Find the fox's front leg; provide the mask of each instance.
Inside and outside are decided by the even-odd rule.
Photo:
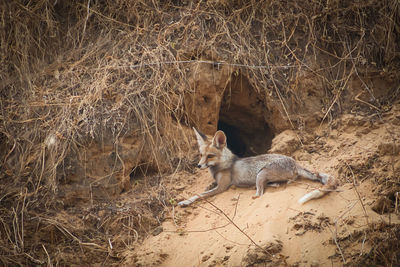
[[[188,199],[180,202],[177,204],[180,206],[187,206],[189,205],[200,198],[205,198],[210,197],[227,190],[231,184],[230,181],[230,173],[219,173],[218,176],[216,180],[217,182],[217,186],[212,189],[199,194]]]
[[[217,181],[213,181],[212,183],[208,185],[205,189],[206,191],[210,190],[214,188],[218,185]]]

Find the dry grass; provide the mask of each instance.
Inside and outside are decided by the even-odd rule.
[[[27,229],[32,230],[32,218],[46,209],[54,210],[59,181],[58,168],[72,151],[86,146],[93,141],[114,146],[117,152],[119,138],[134,132],[149,149],[146,163],[161,172],[175,170],[178,152],[187,151],[189,144],[180,127],[191,123],[184,110],[184,96],[196,89],[186,82],[195,64],[230,64],[233,73],[240,71],[248,77],[256,91],[279,100],[288,118],[292,115],[287,100],[301,101],[296,89],[298,77],[307,72],[323,85],[325,106],[323,120],[331,119],[340,109],[350,78],[357,77],[365,84],[364,89],[372,100],[370,104],[380,110],[380,105],[361,73],[378,72],[386,75],[397,74],[400,68],[399,51],[399,3],[395,0],[355,1],[220,1],[110,1],[106,5],[101,1],[16,1],[0,2],[0,54],[1,58],[0,85],[0,139],[1,189],[0,259],[3,264],[57,263],[57,257],[46,249],[57,240],[46,241],[41,248],[34,247]],[[71,242],[72,250],[80,249],[82,242],[70,236],[79,235],[58,222],[47,221],[47,225],[53,225]]]

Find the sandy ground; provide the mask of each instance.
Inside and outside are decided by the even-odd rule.
[[[370,194],[372,185],[366,181],[357,188],[361,193],[361,202],[353,186],[349,184],[340,188],[342,192],[330,194],[322,199],[311,201],[303,205],[298,204],[297,200],[308,191],[305,184],[292,184],[278,188],[268,188],[265,194],[257,199],[253,199],[254,190],[248,189],[231,189],[209,200],[214,205],[224,212],[218,211],[209,203],[202,201],[191,207],[179,210],[168,220],[163,225],[163,232],[146,240],[140,248],[138,263],[145,265],[162,263],[163,266],[197,266],[220,265],[236,266],[247,265],[243,260],[251,247],[255,247],[243,231],[258,245],[263,246],[271,242],[283,244],[282,250],[275,256],[283,259],[289,264],[298,263],[305,266],[320,264],[322,266],[342,264],[341,257],[330,257],[337,254],[338,246],[330,241],[341,234],[365,227],[370,222],[389,219],[378,215],[369,208],[373,201]],[[208,173],[202,171],[199,175],[199,182],[193,188],[193,192],[199,192],[205,185],[200,179],[207,180]],[[230,217],[236,226],[229,222],[223,213]],[[181,221],[180,224],[175,224],[173,219]],[[362,208],[362,203],[365,207],[366,211]]]
[[[322,135],[301,149],[294,152],[293,156],[306,167],[335,175],[340,181],[339,192],[333,192],[320,199],[310,201],[303,205],[296,203],[299,198],[321,184],[302,180],[276,188],[268,187],[262,197],[253,200],[256,188],[231,188],[227,191],[209,199],[200,201],[187,208],[176,207],[172,209],[162,227],[162,231],[150,237],[133,249],[135,253],[126,256],[126,263],[134,261],[139,266],[159,265],[164,266],[248,266],[263,262],[272,265],[319,266],[339,266],[348,261],[352,254],[348,251],[353,251],[355,255],[362,255],[368,251],[369,247],[366,236],[362,236],[350,245],[345,242],[352,235],[360,233],[374,222],[400,223],[399,215],[390,214],[380,215],[371,210],[376,198],[376,181],[380,176],[382,170],[393,157],[386,156],[384,146],[399,134],[387,129],[389,124],[381,123],[372,127],[366,118],[358,118],[349,114],[340,120],[336,129],[331,130],[328,135]],[[193,175],[178,173],[172,178],[178,191],[178,201],[203,191],[212,180],[208,172],[199,170]],[[252,242],[268,250],[270,255],[255,252],[256,247]],[[275,149],[280,146],[284,149],[288,138],[279,138],[285,143],[275,144]],[[346,254],[340,246],[346,246]]]

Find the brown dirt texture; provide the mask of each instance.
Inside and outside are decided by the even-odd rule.
[[[79,0],[63,1],[45,0],[37,1],[13,0],[0,3],[0,266],[386,266],[400,266],[400,5],[398,0],[343,1],[221,0],[123,0],[115,1]],[[254,199],[255,188],[233,188],[184,208],[176,203],[203,191],[213,181],[208,171],[196,169],[199,158],[198,147],[192,126],[210,136],[220,129],[226,133],[229,148],[241,158],[271,152],[290,156],[312,171],[328,173],[337,179],[339,187],[322,198],[300,205],[297,200],[321,184],[300,180],[266,189],[264,195]]]

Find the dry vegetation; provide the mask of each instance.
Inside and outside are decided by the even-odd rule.
[[[115,207],[109,209],[107,220],[91,224],[98,226],[92,231],[74,226],[86,223],[90,212],[101,207],[91,207],[78,222],[67,221],[68,216],[81,212],[61,205],[63,185],[70,183],[66,177],[67,161],[74,157],[79,151],[93,144],[113,147],[115,168],[124,168],[124,163],[119,155],[120,139],[128,135],[137,138],[142,147],[135,156],[141,159],[139,163],[159,173],[167,173],[191,163],[180,155],[191,147],[181,127],[193,124],[185,112],[184,96],[196,89],[186,81],[197,64],[211,64],[216,70],[222,65],[229,65],[234,73],[244,73],[257,91],[278,100],[285,115],[295,129],[301,126],[301,121],[292,118],[293,112],[287,103],[301,102],[302,98],[297,87],[299,76],[308,73],[319,84],[324,108],[321,121],[330,121],[342,112],[354,107],[345,96],[351,95],[349,83],[352,79],[360,81],[363,95],[357,101],[357,109],[377,113],[390,109],[391,104],[400,94],[399,87],[378,97],[367,81],[369,76],[377,76],[398,84],[400,65],[400,6],[397,0],[345,1],[150,1],[145,0],[95,1],[29,1],[15,0],[0,2],[0,54],[1,58],[0,85],[0,167],[0,262],[5,265],[59,264],[71,262],[84,264],[110,261],[118,264],[120,257],[111,250],[110,236],[122,234],[116,228],[125,223],[131,227],[124,238],[116,239],[114,246],[125,248],[124,242],[134,242],[158,223],[154,218],[161,214],[162,206],[168,205],[168,194],[158,187],[157,196],[139,203],[137,208],[125,211]],[[391,255],[378,253],[370,257],[380,262]],[[74,253],[86,254],[82,261],[75,258]],[[392,234],[398,239],[398,231]]]

